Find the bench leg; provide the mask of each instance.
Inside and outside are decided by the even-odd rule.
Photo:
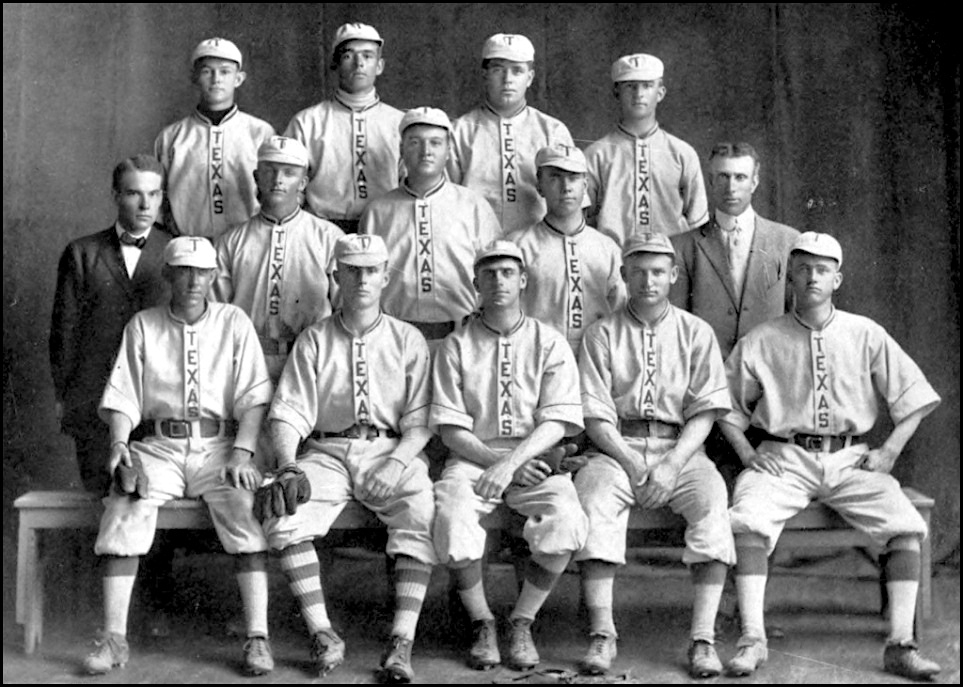
[[[929,619],[932,614],[932,541],[931,536],[927,536],[921,543],[921,576],[917,607],[917,615],[922,619]],[[931,516],[929,508],[921,512],[926,523],[927,532],[931,532]]]
[[[38,537],[37,530],[21,520],[18,537],[17,595],[16,610],[16,621],[24,625],[24,650],[27,655],[32,654],[42,638],[43,608],[43,583],[41,566],[39,564]]]

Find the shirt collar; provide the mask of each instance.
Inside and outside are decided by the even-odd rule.
[[[265,212],[263,208],[260,212],[262,220],[268,223],[268,224],[277,225],[285,224],[293,220],[301,211],[301,207],[296,207],[294,211],[286,217],[279,219],[272,217]]]
[[[752,231],[755,225],[755,213],[750,203],[742,214],[737,216],[730,215],[718,209],[715,210],[715,218],[717,223],[722,230],[727,232],[732,230],[734,224],[738,219],[738,224],[741,230],[746,231]]]
[[[792,313],[795,320],[803,327],[812,331],[823,331],[834,321],[837,310],[834,305],[831,304],[831,311],[829,316],[823,321],[819,327],[813,327],[801,319],[794,307]]]
[[[426,198],[439,192],[445,184],[446,179],[444,175],[443,175],[436,185],[423,194],[420,194],[410,188],[407,182],[407,176],[403,181],[401,185],[402,189],[411,196],[415,198]]]
[[[665,306],[663,311],[651,326],[652,329],[657,328],[668,316],[672,308],[671,303],[666,299]],[[629,314],[638,324],[644,328],[649,327],[643,319],[636,313],[631,304],[631,300],[627,300],[626,305],[626,310]]]
[[[365,330],[356,336],[346,325],[343,318],[343,309],[339,308],[336,314],[337,315],[336,320],[341,329],[351,338],[364,338],[371,332],[381,324],[384,319],[384,314],[383,310],[379,310],[378,316],[372,324]]]
[[[127,230],[121,226],[118,219],[114,226],[116,234],[119,239]],[[152,227],[148,227],[146,231],[136,237],[147,239],[152,231]]]

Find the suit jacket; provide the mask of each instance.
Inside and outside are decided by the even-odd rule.
[[[757,216],[742,294],[737,294],[730,273],[725,245],[714,214],[708,223],[696,229],[670,237],[676,251],[679,276],[670,293],[670,302],[709,322],[716,334],[724,357],[728,357],[737,340],[756,325],[786,312],[791,306],[791,294],[786,277],[788,254],[799,233],[796,229]]]
[[[98,422],[97,407],[119,347],[124,327],[133,314],[142,309],[166,302],[169,298],[169,286],[162,276],[164,247],[172,237],[163,227],[154,224],[132,276],[128,276],[115,227],[79,238],[67,246],[60,259],[49,341],[50,364],[57,400],[64,404],[64,429],[69,434],[80,434],[86,423]]]

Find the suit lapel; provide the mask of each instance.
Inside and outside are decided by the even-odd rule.
[[[735,306],[739,305],[731,275],[725,248],[721,238],[721,232],[714,217],[701,229],[702,235],[698,243],[698,249],[702,251],[718,275],[721,282],[724,286],[727,294]]]
[[[771,244],[771,232],[767,231],[757,214],[755,221],[755,225],[746,273],[746,277],[744,289],[744,298],[761,299],[765,298],[766,291],[772,286],[778,275],[771,274],[771,262],[770,257],[774,250]]]
[[[133,282],[141,281],[145,275],[155,275],[160,273],[163,260],[163,252],[168,240],[168,235],[155,224],[150,232],[134,271]]]
[[[129,294],[132,289],[132,283],[127,271],[126,267],[120,247],[120,242],[114,227],[108,228],[104,243],[101,253],[103,261],[108,269]]]

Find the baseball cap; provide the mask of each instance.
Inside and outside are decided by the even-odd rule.
[[[185,266],[208,269],[217,268],[216,250],[210,240],[204,237],[190,236],[175,237],[167,243],[164,250],[164,260],[167,265],[176,267]]]
[[[309,167],[309,158],[308,151],[302,143],[295,139],[277,135],[269,138],[262,143],[257,152],[257,162],[277,162],[305,167]]]
[[[482,60],[497,58],[518,62],[533,62],[535,54],[534,46],[527,37],[517,34],[505,34],[499,33],[488,38],[483,46],[482,55]]]
[[[842,263],[842,249],[840,244],[835,238],[828,234],[809,231],[802,233],[797,239],[791,249],[790,253],[798,251],[805,252],[813,255],[835,259],[840,266]]]
[[[524,258],[520,248],[517,244],[511,241],[503,239],[498,239],[491,242],[478,251],[472,267],[476,267],[481,263],[492,258],[501,257],[507,257],[517,259],[523,266],[525,263]]]
[[[671,242],[665,234],[649,232],[639,232],[631,235],[626,241],[623,247],[622,254],[623,259],[638,253],[650,253],[663,254],[675,256],[676,254]]]
[[[346,23],[338,28],[333,39],[331,51],[333,55],[342,43],[353,40],[362,40],[375,42],[383,46],[384,41],[377,30],[372,26],[361,23],[355,22],[353,23]]]
[[[238,47],[232,41],[218,37],[213,37],[202,41],[196,46],[192,54],[191,61],[193,65],[198,60],[205,57],[212,57],[225,59],[237,62],[239,69],[242,65],[242,55]]]
[[[338,239],[335,245],[335,260],[340,263],[356,266],[375,266],[387,262],[389,257],[385,242],[380,236],[368,234],[348,234]]]
[[[406,111],[399,126],[399,132],[403,134],[406,129],[411,126],[417,124],[422,124],[434,126],[446,129],[450,132],[452,128],[451,122],[445,112],[439,109],[428,107],[418,107]]]
[[[587,173],[587,163],[583,152],[576,146],[557,143],[551,146],[544,147],[538,150],[535,159],[536,168],[547,166],[555,167],[566,171],[578,173]]]
[[[664,73],[664,65],[660,59],[651,55],[639,53],[620,57],[613,64],[611,70],[611,77],[613,82],[630,81],[652,81],[662,78]]]

